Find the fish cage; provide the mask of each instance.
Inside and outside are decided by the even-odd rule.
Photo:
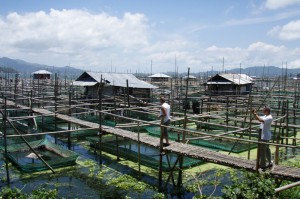
[[[195,145],[204,147],[216,150],[229,151],[236,153],[240,153],[249,150],[249,146],[251,150],[257,147],[257,144],[250,144],[250,147],[248,142],[243,142],[239,141],[239,142],[234,141],[220,138],[216,138],[212,137],[212,138],[208,140],[204,140],[198,139],[189,141],[189,143]],[[149,134],[153,136],[160,137],[160,127],[154,126],[146,126],[144,127],[148,132]],[[171,130],[168,130],[168,135],[170,140],[177,140],[178,136],[178,133]],[[195,135],[186,135],[186,139],[193,138],[195,138]],[[216,135],[218,134],[216,134],[211,131],[207,133],[210,133]]]
[[[34,149],[35,153],[31,150],[27,144],[23,142],[20,138],[12,140],[8,139],[10,143],[7,147],[7,158],[18,168],[22,171],[27,173],[41,171],[49,169],[38,157],[36,153],[49,165],[53,168],[59,168],[74,165],[76,164],[76,160],[79,154],[67,149],[60,145],[50,142],[46,137],[40,140],[28,141],[29,145]],[[3,142],[1,148],[4,148]]]
[[[57,118],[57,123],[55,123],[55,118],[47,117],[45,117],[43,121],[39,118],[35,121],[37,121],[37,125],[39,128],[40,129],[44,131],[49,131],[53,132],[58,131],[63,131],[68,130],[68,123],[65,121],[58,119]],[[97,134],[98,130],[85,130],[81,129],[81,127],[75,124],[74,125],[72,124],[70,128],[74,130],[75,129],[79,130],[78,131],[74,131],[71,133],[63,133],[59,134],[58,137],[66,137],[70,134],[70,137],[73,138],[78,138],[88,136],[92,136]]]
[[[159,170],[159,159],[160,157],[158,148],[153,147],[142,144],[140,146],[140,151],[138,149],[138,144],[132,141],[126,140],[119,140],[117,146],[115,137],[111,136],[103,136],[101,143],[101,150],[105,152],[109,153],[134,162],[138,162],[139,152],[140,152],[140,164],[155,169]],[[174,164],[177,158],[177,154],[169,153],[163,156],[162,167],[162,171],[169,171]],[[185,157],[183,164],[183,169],[189,168],[204,163],[203,161],[187,157]],[[99,149],[99,137],[89,137],[86,139],[90,142],[90,146],[93,148]]]

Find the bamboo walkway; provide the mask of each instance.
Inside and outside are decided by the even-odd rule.
[[[239,169],[244,169],[249,171],[256,172],[256,161],[244,159],[244,158],[235,157],[231,155],[227,155],[200,147],[182,143],[176,142],[172,142],[170,146],[164,148],[164,152],[171,152],[193,158],[203,160],[209,162],[231,167]],[[111,134],[145,144],[158,148],[160,147],[160,139],[148,135],[143,133],[139,137],[137,133],[122,129],[105,126],[102,126],[102,130],[103,132]],[[271,171],[268,171],[270,175],[277,177],[282,178],[293,180],[300,180],[300,168],[291,167],[285,166],[275,165]],[[70,122],[82,126],[95,129],[99,128],[99,124],[82,120],[62,114],[56,114],[56,117],[65,121]],[[37,108],[33,108],[33,112],[44,115],[50,115],[54,116],[53,112],[43,109]]]

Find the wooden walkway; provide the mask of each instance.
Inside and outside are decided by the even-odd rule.
[[[170,146],[163,148],[167,152],[171,152],[193,158],[203,160],[206,162],[209,162],[231,167],[239,169],[244,169],[249,171],[256,172],[256,161],[244,159],[245,158],[236,157],[218,152],[206,149],[202,147],[187,144],[176,142],[171,142]],[[102,130],[107,133],[132,140],[137,142],[139,141],[144,144],[158,148],[160,147],[160,139],[143,133],[141,133],[138,141],[138,134],[127,130],[110,127],[102,125]],[[268,172],[272,175],[276,177],[288,179],[296,181],[296,180],[300,180],[300,168],[291,167],[285,166],[275,165],[272,171]],[[61,114],[56,114],[56,117],[65,121],[74,123],[78,125],[90,128],[99,128],[99,124],[91,122],[86,121],[65,115]],[[33,111],[39,114],[53,115],[54,116],[53,112],[44,109],[34,108]]]

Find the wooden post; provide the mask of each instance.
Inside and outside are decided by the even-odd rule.
[[[116,148],[117,158],[118,162],[120,160],[119,153],[119,146],[118,137],[116,134]]]
[[[22,89],[22,94],[23,96],[24,84],[24,80],[22,79],[21,87]]]
[[[114,101],[114,113],[117,114],[116,107],[116,88],[114,88],[113,91],[114,97],[113,95]],[[117,123],[117,118],[118,117],[114,116],[114,121],[116,125]]]
[[[159,167],[159,187],[161,191],[162,189],[162,168],[163,154],[164,156],[163,151],[163,135],[164,127],[162,126],[163,122],[163,116],[161,119],[160,132],[161,130],[160,135],[160,152]]]
[[[296,104],[294,100],[293,107],[293,124],[296,125]],[[296,138],[297,134],[297,131],[295,127],[293,129],[294,138]],[[296,139],[293,139],[293,145],[297,146],[296,145]]]
[[[274,159],[275,165],[278,165],[279,163],[279,147],[280,146],[276,145],[275,150],[275,155]],[[280,140],[279,132],[275,138],[276,140],[276,144],[279,144],[279,138]]]
[[[226,99],[227,97],[226,104],[226,127],[227,125],[226,130],[227,131],[228,131],[228,127],[229,117],[229,98],[227,95]]]
[[[70,117],[72,114],[72,105],[71,96],[71,92],[69,92],[69,108],[68,113]],[[71,136],[69,131],[68,133],[68,148],[70,151],[71,147]],[[68,130],[71,130],[71,122],[68,122]]]
[[[289,137],[288,133],[289,125],[288,127],[289,121],[289,100],[286,100],[286,127],[285,125],[286,132],[286,136],[285,134],[286,138],[286,143],[284,144],[288,145],[288,141],[289,143],[288,138]],[[285,147],[286,152],[286,156],[287,158],[288,148],[289,147]],[[287,92],[286,90],[285,92]]]
[[[262,133],[260,129],[259,128],[258,137],[258,143],[259,141],[257,148],[257,152],[256,167],[257,172],[260,166],[260,157],[261,145],[260,141],[261,143],[261,133]]]
[[[287,100],[286,103],[286,136],[285,134],[286,138],[286,145],[288,145],[288,140],[289,134],[288,136],[288,131],[289,125],[288,127],[289,121],[289,100]],[[287,146],[286,149],[287,151]]]
[[[171,110],[173,114],[174,110],[174,95],[173,86],[173,82],[171,78]]]
[[[98,104],[99,120],[99,144],[98,142],[99,148],[99,164],[102,165],[102,111],[101,113],[102,109],[102,92],[103,88],[102,79],[102,74],[100,80],[100,81],[98,89]]]
[[[186,117],[187,111],[187,106],[188,108],[187,104],[188,100],[187,102],[188,88],[189,78],[190,68],[188,68],[188,74],[186,82],[186,86],[185,101],[184,119],[184,121],[183,128],[186,129],[187,123],[187,115]],[[182,186],[182,177],[183,171],[182,173],[183,167],[184,156],[182,155],[180,155],[179,160],[179,166],[178,177],[177,186],[180,187]],[[183,131],[182,142],[185,143],[186,139],[186,134],[185,130]]]
[[[249,116],[250,114],[250,116],[249,131],[248,129],[249,133],[249,140],[251,140],[252,136],[251,137],[252,131],[252,121],[251,123],[252,119],[252,115],[250,111]],[[248,145],[248,160],[250,159],[250,155],[252,154],[250,154],[251,148],[251,142],[249,142]],[[252,98],[253,97],[249,96],[249,105],[250,103],[249,107],[251,111],[252,109]]]
[[[44,108],[44,102],[45,96],[43,95],[45,95],[43,92],[42,97],[42,101],[41,106],[43,110]],[[41,117],[42,121],[42,127],[44,127],[44,117],[43,113]]]
[[[54,84],[55,82],[54,89],[54,97],[55,101],[54,99],[55,103],[55,119],[54,117],[55,125],[55,131],[57,131],[57,100],[58,90],[57,86],[58,88],[57,79],[57,73],[55,73],[55,79]],[[55,144],[57,144],[57,134],[54,135],[55,140]]]
[[[7,130],[6,132],[7,128],[6,122],[7,116],[7,100],[5,96],[4,98],[4,106],[3,123],[3,127],[4,139],[5,155],[5,163],[6,173],[7,181],[7,185],[10,186],[10,180],[8,164],[8,158],[7,153],[8,155],[7,148]]]
[[[18,78],[18,74],[15,74],[15,80],[14,84],[15,82],[14,87],[14,98],[16,105],[17,103],[17,90]]]
[[[37,92],[39,94],[37,95],[39,98],[40,92],[40,78],[38,78]]]
[[[128,79],[126,79],[127,93],[127,100],[128,108],[130,108],[130,104],[129,91],[129,86]]]
[[[141,160],[140,153],[140,133],[139,120],[138,123],[138,171],[139,169],[138,176],[139,181],[141,178],[141,167],[140,158]]]

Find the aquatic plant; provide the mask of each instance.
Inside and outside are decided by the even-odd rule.
[[[126,175],[121,175],[118,177],[114,178],[107,182],[107,185],[113,185],[124,190],[127,190],[132,189],[139,192],[143,192],[148,188],[152,188],[151,186],[143,182],[137,180],[129,175],[125,174]]]
[[[232,185],[225,185],[225,186],[222,191],[223,193],[223,198],[228,199],[264,199],[273,198],[275,195],[275,184],[273,179],[267,174],[266,173],[262,174],[246,172],[244,171],[245,172],[241,172],[242,176],[239,176],[236,172],[232,173],[230,173],[234,175],[231,175]]]
[[[165,197],[166,196],[162,193],[157,193],[153,195],[152,198],[153,199],[164,199]]]
[[[26,199],[26,195],[22,193],[23,192],[19,189],[15,188],[12,189],[7,187],[5,187],[1,190],[0,194],[1,198],[6,199],[15,198],[22,199]]]
[[[213,194],[215,193],[217,186],[219,186],[221,183],[221,179],[227,172],[226,170],[222,169],[217,169],[212,177],[208,176],[207,176],[201,172],[197,175],[193,175],[195,174],[184,172],[188,175],[192,176],[195,182],[195,183],[186,185],[186,189],[187,191],[195,193],[194,199],[206,198],[213,198]],[[209,195],[207,195],[203,194],[203,191],[202,191],[205,186],[213,186],[213,189]]]
[[[22,190],[21,190],[17,188],[10,188],[6,187],[2,189],[0,193],[0,197],[4,199],[18,198],[19,199],[57,199],[58,197],[57,195],[58,193],[56,189],[51,190],[43,188],[39,188],[32,191],[29,195],[22,193]]]

